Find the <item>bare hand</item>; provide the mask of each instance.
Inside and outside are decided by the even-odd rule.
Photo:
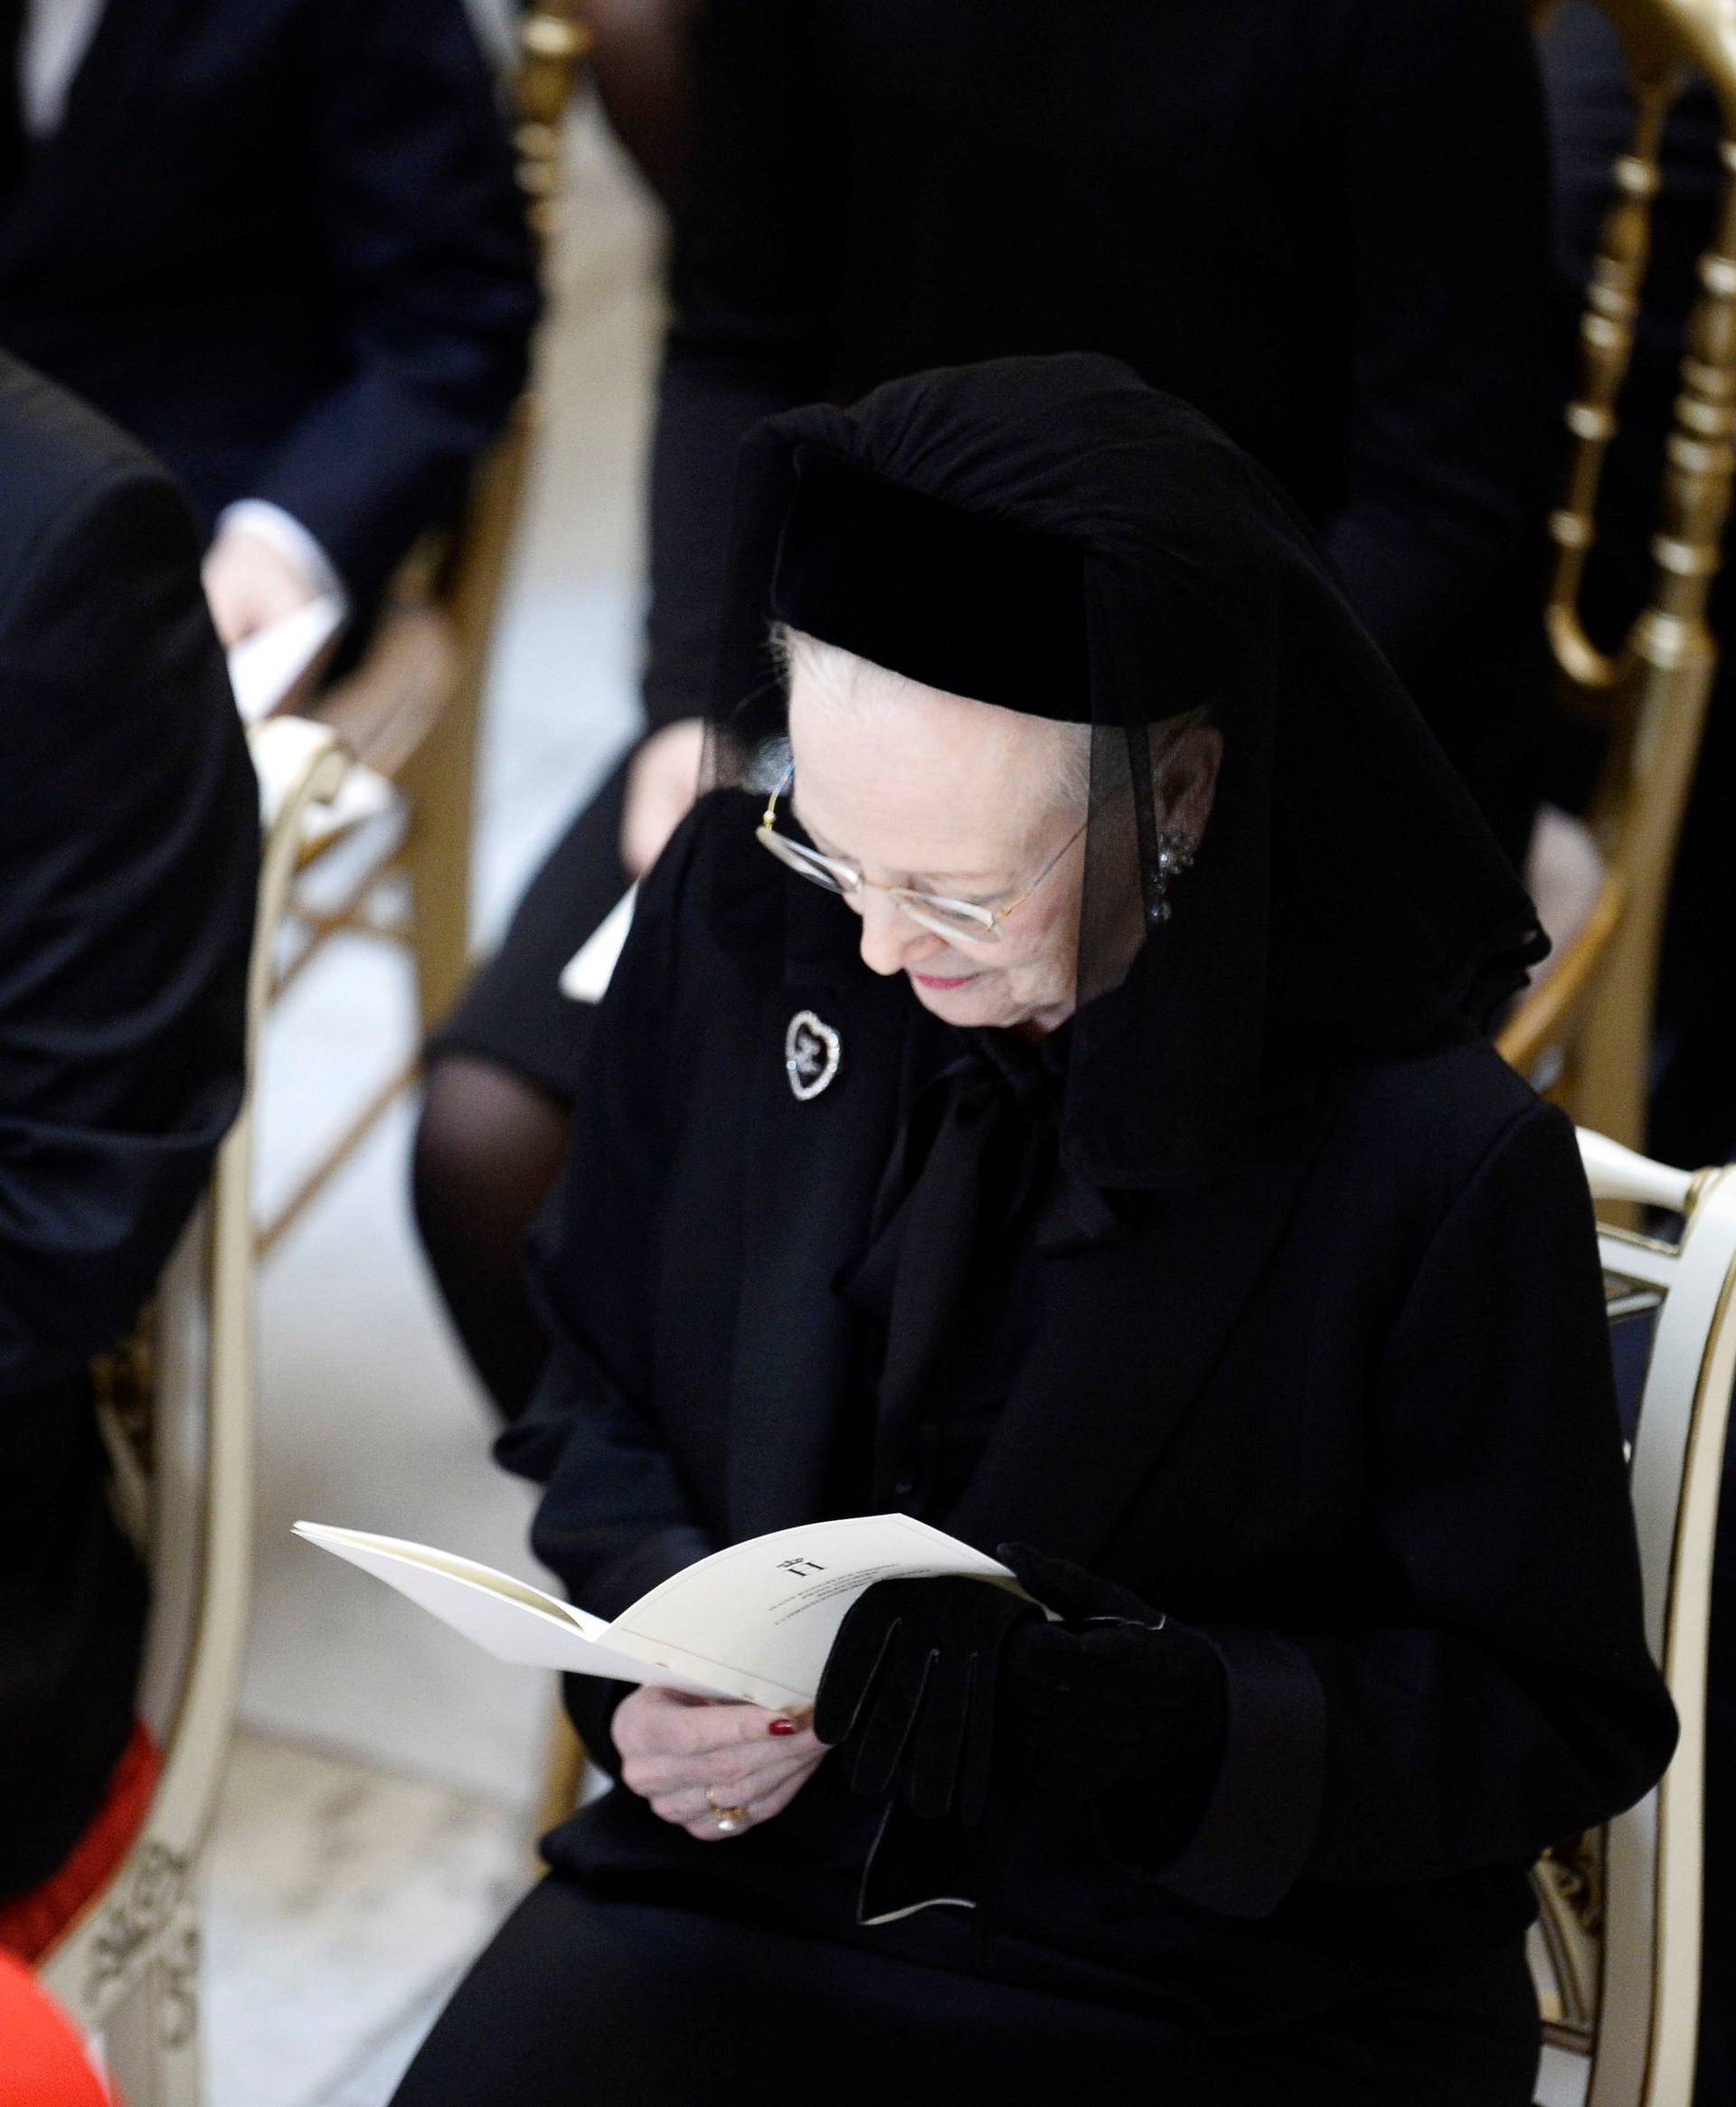
[[[792,1724],[781,1714],[754,1705],[707,1699],[643,1686],[625,1698],[614,1715],[612,1734],[623,1762],[621,1781],[661,1818],[703,1842],[727,1840],[707,1796],[708,1786],[719,1809],[745,1809],[744,1828],[767,1821],[786,1808],[829,1751],[814,1734],[810,1717]],[[796,1727],[794,1732],[773,1732],[774,1722]]]
[[[677,721],[653,734],[643,742],[629,767],[620,843],[623,865],[636,881],[656,861],[668,839],[695,801],[703,741],[703,721],[693,718]]]
[[[239,525],[222,531],[203,559],[203,581],[212,620],[222,645],[230,649],[254,632],[297,611],[317,597],[314,583],[271,543]]]

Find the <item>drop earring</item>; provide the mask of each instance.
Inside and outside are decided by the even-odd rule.
[[[1151,898],[1147,909],[1147,920],[1153,923],[1161,923],[1170,920],[1172,910],[1169,890],[1172,881],[1191,867],[1194,860],[1194,846],[1189,836],[1179,830],[1165,828],[1157,836],[1156,866]]]

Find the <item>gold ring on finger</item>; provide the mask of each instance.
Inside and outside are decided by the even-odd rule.
[[[750,1825],[750,1810],[748,1805],[721,1805],[712,1789],[708,1786],[704,1789],[705,1798],[718,1831],[725,1836],[738,1834]]]

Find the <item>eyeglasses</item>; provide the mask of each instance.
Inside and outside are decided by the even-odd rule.
[[[866,888],[888,893],[896,907],[918,926],[946,940],[981,944],[998,943],[1003,921],[1043,884],[1086,829],[1083,822],[1029,886],[998,908],[867,880],[859,869],[776,832],[777,805],[792,786],[794,770],[790,767],[770,792],[755,836],[760,844],[800,876],[826,890],[847,895]]]

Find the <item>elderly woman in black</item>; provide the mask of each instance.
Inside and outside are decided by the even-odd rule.
[[[570,1178],[539,1264],[557,1352],[540,1398],[501,1453],[547,1487],[534,1543],[583,1603],[605,1614],[717,1545],[807,1518],[898,1507],[1005,1557],[1047,1611],[975,1580],[880,1583],[849,1614],[810,1720],[578,1681],[571,1701],[589,1748],[621,1781],[547,1839],[551,1868],[448,2008],[398,2102],[683,2102],[759,2086],[827,2101],[972,2097],[1529,2107],[1538,2029],[1523,1954],[1532,1857],[1640,1796],[1670,1753],[1670,1706],[1645,1649],[1590,1209],[1569,1125],[1500,1063],[1480,1026],[1542,947],[1528,902],[1294,512],[1269,478],[1202,419],[1109,360],[1070,356],[942,372],[769,423],[749,445],[711,793],[656,867],[600,1020]]]

